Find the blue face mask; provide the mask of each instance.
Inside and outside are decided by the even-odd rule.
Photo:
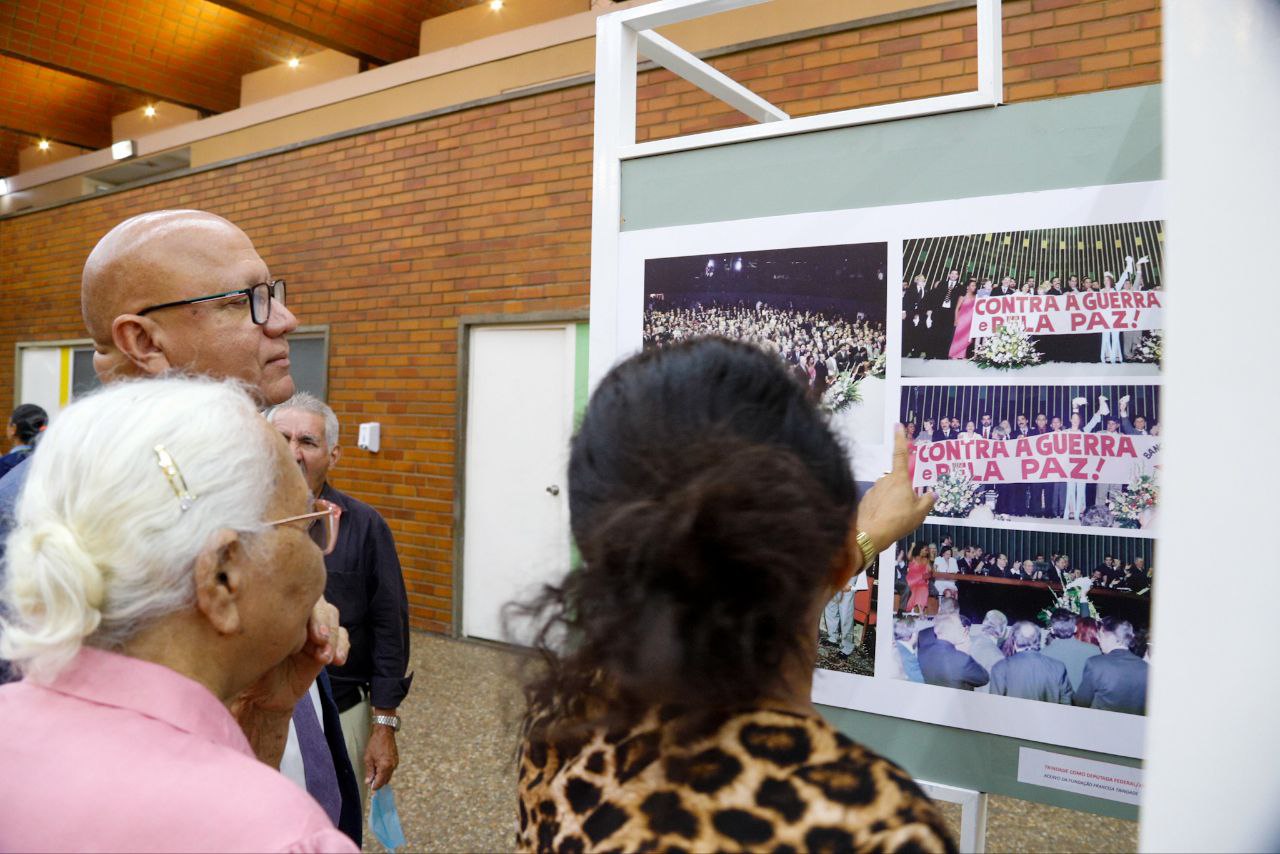
[[[376,838],[387,849],[393,851],[406,845],[406,841],[399,818],[392,789],[389,783],[374,791],[371,796],[369,824]]]

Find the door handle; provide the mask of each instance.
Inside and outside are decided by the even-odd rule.
[[[546,487],[545,490],[548,493],[553,496],[558,496],[560,492],[560,489],[558,485],[553,484]]]

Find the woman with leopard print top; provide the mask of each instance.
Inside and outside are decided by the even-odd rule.
[[[894,470],[858,500],[848,457],[824,419],[776,357],[744,344],[708,337],[640,354],[618,366],[599,384],[572,444],[568,479],[571,525],[583,565],[516,613],[540,620],[537,669],[525,686],[528,709],[520,755],[517,847],[537,851],[952,851],[955,847],[935,807],[901,769],[833,730],[808,699],[817,652],[813,627],[823,606],[865,563],[859,530],[878,548],[904,537],[924,520],[933,499],[914,496],[907,471],[907,444],[898,431]]]

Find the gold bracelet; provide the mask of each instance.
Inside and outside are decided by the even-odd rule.
[[[862,569],[864,571],[873,565],[879,552],[869,535],[859,529],[855,539],[863,557]]]

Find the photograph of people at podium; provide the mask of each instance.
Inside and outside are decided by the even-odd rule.
[[[887,671],[875,675],[962,690],[1132,714],[1145,714],[1149,663],[1151,659],[1150,606],[1154,569],[1152,540],[1134,538],[928,525],[898,544],[899,555],[911,555],[895,582],[892,649]]]
[[[644,285],[643,345],[647,348],[705,335],[716,335],[748,341],[778,355],[819,405],[829,412],[840,434],[869,446],[885,442],[884,423],[887,299],[887,244],[869,243],[649,259],[645,262]]]
[[[1161,457],[1160,388],[1152,385],[970,385],[960,386],[903,385],[898,416],[912,438],[912,478],[916,489],[937,495],[932,518],[966,519],[978,524],[1068,528],[1114,528],[1154,532],[1159,512]]]
[[[1159,376],[1162,355],[1164,294],[1164,224],[1158,220],[1126,223],[919,238],[903,241],[902,321],[902,377],[970,377],[1008,374],[1039,377],[1079,375],[1129,377]]]

